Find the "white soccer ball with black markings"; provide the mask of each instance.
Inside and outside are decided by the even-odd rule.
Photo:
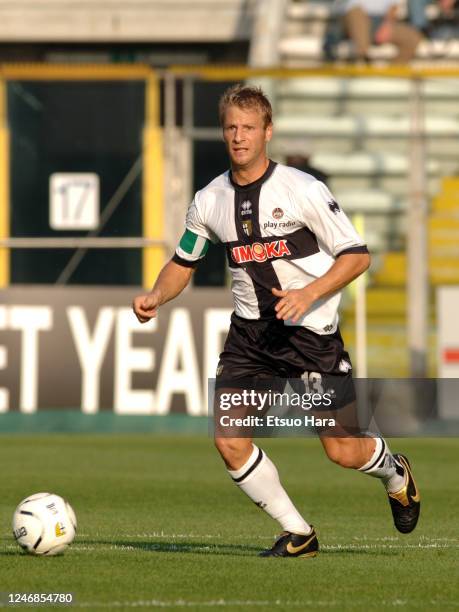
[[[55,555],[64,552],[74,539],[77,525],[75,513],[69,503],[58,495],[44,492],[32,495],[22,500],[15,510],[13,517],[13,534],[18,544],[27,552],[34,555]]]

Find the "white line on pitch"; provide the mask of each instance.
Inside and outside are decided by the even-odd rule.
[[[322,545],[322,550],[336,550],[345,552],[349,550],[359,551],[370,550],[378,550],[435,549],[451,549],[459,547],[446,544],[399,544],[365,545],[337,544],[335,545]],[[78,552],[85,551],[121,551],[119,552],[128,551],[130,552],[143,550],[136,545],[119,545],[121,544],[105,545],[101,544],[89,545],[80,544],[76,543],[71,546],[71,550]],[[201,546],[201,547],[181,545],[177,546],[171,545],[168,550],[159,550],[155,551],[155,547],[153,543],[149,549],[153,552],[193,552],[197,553],[205,551],[214,552],[226,548],[223,546]],[[19,550],[17,546],[13,545],[7,545],[6,549],[15,549]]]
[[[225,537],[233,541],[237,539],[243,541],[258,539],[266,540],[272,537],[278,537],[274,534],[273,536],[269,535],[238,534],[225,536],[221,534],[171,533],[156,532],[144,532],[146,533],[129,534],[121,533],[117,534],[117,538],[135,538],[194,539],[221,539]],[[370,541],[379,542],[392,542],[403,541],[403,537],[395,536],[372,537],[370,536],[350,536],[351,541],[362,542]],[[457,538],[418,536],[421,542],[449,542],[459,544],[459,538]],[[77,533],[78,537],[88,538],[101,537],[113,538],[112,534],[92,533],[94,534],[84,533]],[[338,539],[345,542],[349,539],[344,536]],[[334,540],[337,539],[335,535]]]
[[[304,608],[309,607],[313,608],[324,607],[341,607],[345,601],[327,600],[303,600],[299,601],[277,600],[227,600],[221,599],[205,601],[192,601],[180,599],[173,601],[168,601],[152,599],[153,600],[125,601],[97,602],[75,602],[72,607],[88,608],[92,609],[97,608],[129,608],[133,607],[168,608],[179,608],[190,607],[197,608],[212,607],[216,608],[221,607],[280,607],[284,609],[291,607],[295,607]],[[438,606],[443,608],[447,606],[457,606],[458,602],[445,600],[416,601],[399,599],[397,598],[390,600],[382,600],[374,602],[383,607],[396,607],[405,606],[409,603],[413,605],[425,606],[426,604],[430,607]],[[352,600],[352,606],[363,606],[368,604],[368,601],[364,601]]]

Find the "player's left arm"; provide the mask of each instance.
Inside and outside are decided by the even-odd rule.
[[[290,319],[295,323],[319,300],[328,297],[343,288],[369,268],[371,256],[367,253],[345,253],[338,257],[327,273],[303,288],[284,291],[273,288],[272,293],[280,299],[275,308],[277,318],[285,320]]]
[[[316,237],[335,260],[326,273],[319,277],[302,289],[283,290],[273,289],[273,294],[280,299],[276,306],[277,318],[285,320],[290,319],[295,323],[319,300],[325,299],[340,290],[365,271],[370,266],[370,256],[364,241],[358,233],[327,187],[319,181],[315,181],[305,187],[304,191],[298,190],[300,195],[296,201],[298,219],[314,233]]]

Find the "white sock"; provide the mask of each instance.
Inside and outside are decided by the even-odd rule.
[[[403,467],[397,462],[391,453],[386,442],[383,438],[375,437],[375,449],[371,458],[366,464],[359,468],[359,471],[374,477],[381,479],[387,491],[393,493],[400,491],[406,485],[406,480]]]
[[[261,449],[253,444],[253,451],[247,462],[239,470],[228,470],[229,474],[242,491],[258,506],[273,518],[279,522],[283,530],[298,534],[309,534],[313,528],[304,520],[295,507],[280,482],[278,471],[273,463]]]

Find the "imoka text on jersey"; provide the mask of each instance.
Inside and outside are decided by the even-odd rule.
[[[291,252],[288,247],[287,240],[282,239],[266,243],[257,242],[253,244],[237,246],[231,249],[231,257],[238,264],[251,261],[262,262],[266,261],[268,259],[283,257],[285,255],[291,255]]]

